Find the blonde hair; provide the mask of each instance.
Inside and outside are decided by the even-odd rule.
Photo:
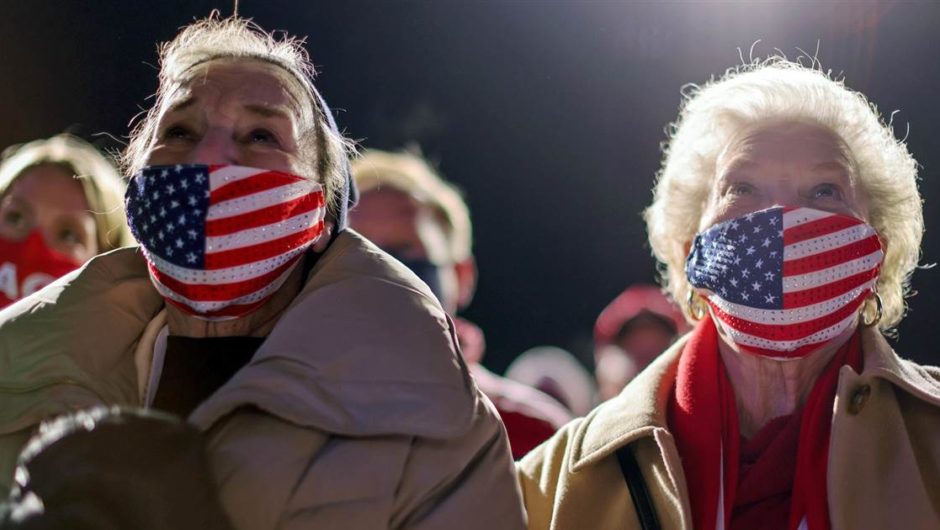
[[[421,157],[407,152],[393,153],[369,149],[351,163],[352,175],[361,194],[387,186],[411,196],[420,203],[428,206],[437,212],[444,225],[450,247],[450,254],[456,263],[472,257],[472,227],[469,214],[469,210],[458,189],[441,178],[437,172]]]
[[[135,174],[144,166],[156,133],[159,118],[170,103],[169,97],[174,87],[188,81],[188,75],[194,67],[218,59],[256,61],[276,65],[285,72],[284,81],[300,91],[300,117],[302,154],[308,170],[314,173],[324,186],[331,211],[336,214],[339,200],[346,185],[347,158],[352,149],[351,143],[329,125],[328,109],[323,108],[317,97],[312,81],[316,72],[307,52],[303,47],[304,41],[285,34],[281,35],[266,32],[250,20],[237,17],[221,18],[217,12],[184,28],[173,40],[158,46],[160,70],[156,101],[143,118],[132,130],[129,143],[121,159],[128,174]]]
[[[57,165],[72,173],[81,185],[85,197],[96,224],[98,253],[133,244],[133,239],[126,222],[123,203],[125,185],[112,163],[93,146],[74,136],[67,134],[61,134],[50,138],[37,140],[22,145],[12,146],[4,151],[0,171],[0,196],[4,195],[15,181],[27,170],[45,164]]]
[[[924,226],[921,199],[916,184],[917,164],[902,140],[896,138],[890,124],[883,120],[875,107],[860,93],[847,88],[843,81],[820,69],[816,63],[810,68],[778,56],[731,69],[722,77],[684,91],[678,119],[670,128],[671,136],[664,146],[664,157],[654,190],[653,203],[644,211],[652,252],[662,265],[662,282],[687,313],[685,301],[691,289],[684,272],[687,245],[694,238],[716,175],[716,162],[720,153],[739,132],[777,122],[796,122],[817,125],[833,132],[845,145],[854,167],[861,192],[870,202],[870,223],[886,243],[886,254],[876,289],[883,301],[883,315],[878,327],[884,332],[898,325],[905,312],[904,296],[908,292],[910,275],[917,265]]]

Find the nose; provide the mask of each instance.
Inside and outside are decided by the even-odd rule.
[[[189,158],[188,163],[213,165],[214,164],[237,164],[237,148],[236,143],[229,132],[221,129],[212,128],[207,131],[199,140],[189,154]]]

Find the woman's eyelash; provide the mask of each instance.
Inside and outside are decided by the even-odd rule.
[[[188,136],[191,132],[186,128],[179,125],[174,125],[169,127],[164,131],[163,136],[165,138],[178,138]]]
[[[734,183],[729,186],[729,193],[737,195],[744,194],[748,194],[754,191],[754,186],[748,183]]]
[[[279,143],[277,136],[272,132],[266,129],[253,129],[248,135],[248,140],[252,142],[258,141],[268,143]]]

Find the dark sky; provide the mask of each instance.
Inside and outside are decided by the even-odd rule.
[[[600,309],[628,283],[653,280],[654,267],[639,213],[648,202],[666,125],[675,118],[682,84],[704,81],[740,62],[738,49],[761,57],[778,49],[792,57],[817,50],[824,67],[843,73],[848,85],[867,94],[884,114],[900,109],[893,122],[920,163],[927,227],[923,262],[936,262],[940,251],[932,228],[937,225],[940,190],[934,174],[940,163],[940,59],[940,4],[933,2],[789,2],[445,1],[396,2],[242,0],[240,10],[264,27],[309,36],[308,48],[321,73],[317,82],[346,133],[366,147],[397,148],[413,140],[466,193],[474,219],[481,280],[476,299],[466,315],[484,328],[490,349],[487,364],[499,371],[523,349],[542,343],[581,348]],[[230,14],[231,2],[163,0],[157,2],[46,0],[27,2],[3,0],[0,21],[0,116],[0,144],[6,145],[69,130],[108,148],[120,145],[100,132],[121,138],[155,89],[155,43],[173,37],[178,27],[217,8]],[[912,312],[900,327],[899,353],[922,361],[939,363],[935,348],[940,339],[933,302],[940,287],[940,270],[917,271],[913,284],[921,294],[910,301]]]

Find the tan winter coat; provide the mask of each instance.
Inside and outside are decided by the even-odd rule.
[[[860,375],[847,366],[841,369],[832,428],[828,475],[829,510],[833,530],[940,529],[940,371],[900,360],[877,330],[863,329],[864,370]],[[631,446],[648,489],[662,529],[691,529],[689,499],[681,462],[665,416],[667,399],[673,387],[683,339],[628,385],[618,397],[604,403],[583,419],[575,420],[517,464],[530,529],[576,530],[625,530],[641,528],[615,454],[617,448]]]
[[[396,528],[419,529],[517,529],[525,526],[505,433],[492,407],[477,390],[457,350],[452,325],[428,289],[413,274],[352,231],[340,235],[314,267],[305,286],[247,366],[193,412],[189,420],[205,432],[222,501],[237,529]],[[16,454],[30,432],[46,417],[97,404],[140,405],[156,334],[164,323],[163,301],[150,284],[143,259],[136,249],[123,249],[102,256],[32,297],[0,313],[0,494],[8,488]]]

